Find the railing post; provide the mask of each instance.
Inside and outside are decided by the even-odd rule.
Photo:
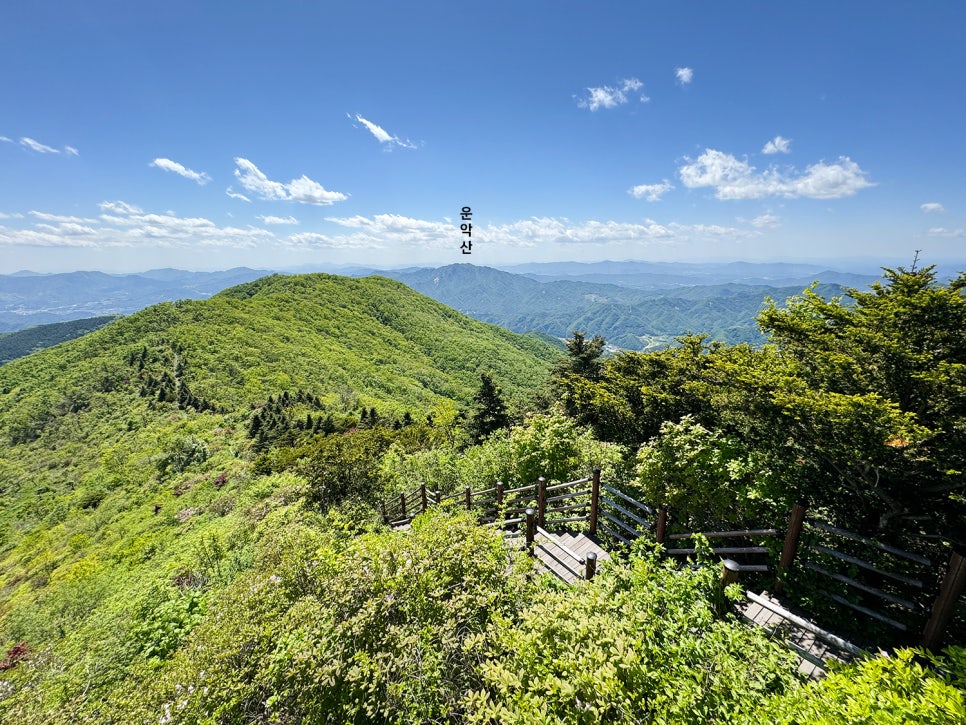
[[[420,493],[422,509],[422,513],[426,511],[428,507],[427,495],[426,486],[425,482],[421,482],[420,487]]]
[[[504,485],[502,481],[498,481],[496,484],[496,503],[498,508],[502,506],[503,500],[503,495]]]
[[[663,546],[666,540],[666,535],[668,511],[666,506],[661,506],[658,511],[658,517],[656,522],[655,533],[656,542]]]
[[[725,595],[725,590],[728,585],[737,582],[740,574],[740,565],[731,559],[727,559],[722,562],[722,569],[716,605],[717,610],[719,614],[723,614],[725,610],[727,599]]]
[[[598,518],[598,512],[600,492],[600,469],[594,469],[593,472],[591,496],[591,504],[589,526],[589,533],[592,538],[597,536]],[[595,567],[596,565],[596,554],[595,556]],[[588,577],[586,578],[592,578],[592,575]]]
[[[597,559],[597,554],[594,552],[587,552],[585,559],[585,568],[584,577],[587,581],[593,579],[596,573]]]
[[[389,523],[389,517],[387,512],[385,500],[380,500],[381,511],[382,517],[385,524],[388,525]]]
[[[467,486],[465,490],[465,502],[467,510],[471,510],[472,506],[472,491],[470,486]]]
[[[966,558],[959,551],[954,551],[951,556],[948,569],[943,579],[939,592],[932,608],[931,616],[924,629],[922,647],[935,652],[940,648],[945,631],[955,612],[960,598],[966,585]]]
[[[533,547],[536,530],[535,512],[533,508],[527,508],[525,512],[526,520],[525,533],[527,549],[531,556],[534,556]]]
[[[405,519],[407,517],[406,506],[406,496],[404,492],[400,492],[400,499],[401,519]]]
[[[537,485],[537,502],[538,506],[537,515],[537,524],[541,527],[545,527],[546,499],[546,479],[542,476],[538,478]]]
[[[793,563],[797,553],[799,541],[807,508],[804,504],[796,502],[792,508],[781,555],[777,569],[773,588],[776,595],[784,591],[784,576]]]
[[[442,500],[442,494],[440,490],[436,490],[434,493],[434,501],[436,505],[440,505]]]

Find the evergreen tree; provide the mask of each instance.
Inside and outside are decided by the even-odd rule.
[[[601,335],[595,335],[589,342],[582,331],[574,331],[572,338],[567,341],[567,357],[560,361],[555,368],[554,374],[557,379],[567,375],[576,375],[594,381],[599,380],[602,367],[602,357],[605,340]]]
[[[506,410],[506,406],[499,388],[488,373],[484,372],[481,375],[481,385],[474,398],[475,407],[468,425],[469,432],[474,442],[479,442],[495,431],[510,426],[510,420]]]

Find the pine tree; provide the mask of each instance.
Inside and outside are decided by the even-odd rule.
[[[474,398],[475,407],[468,425],[469,431],[475,443],[479,442],[495,431],[510,426],[510,420],[500,390],[488,373],[484,372],[481,375],[481,385]]]

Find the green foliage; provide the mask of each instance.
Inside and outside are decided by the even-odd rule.
[[[767,722],[782,725],[805,723],[820,725],[845,725],[851,723],[916,723],[932,725],[955,725],[966,721],[966,700],[963,689],[966,679],[966,652],[961,648],[951,648],[943,658],[929,657],[931,668],[916,659],[922,654],[912,650],[899,650],[888,656],[871,657],[852,666],[835,670],[822,680],[766,701],[758,711],[746,719],[747,723]]]
[[[144,683],[146,692],[114,704],[115,716],[132,723],[168,715],[181,721],[249,722],[255,719],[288,722],[422,722],[459,719],[463,694],[479,682],[476,666],[486,631],[493,618],[507,614],[527,587],[509,563],[500,535],[474,525],[467,517],[437,513],[417,518],[409,535],[382,532],[349,539],[323,534],[307,523],[290,523],[262,542],[263,573],[240,581],[210,603],[209,615],[193,632],[185,647],[163,666],[162,672]]]
[[[407,454],[400,445],[389,449],[380,464],[379,474],[387,490],[395,492],[409,491],[424,482],[432,489],[448,493],[469,486],[476,490],[491,486],[500,480],[509,487],[533,484],[540,475],[553,482],[571,481],[588,476],[594,468],[602,468],[602,478],[611,482],[624,480],[627,476],[626,451],[622,446],[600,442],[588,431],[559,413],[531,415],[524,424],[496,432],[481,444],[461,450],[455,447],[444,445]]]
[[[188,633],[202,620],[205,611],[203,594],[196,589],[168,588],[164,590],[155,589],[139,610],[135,612],[133,619],[137,623],[131,628],[130,641],[138,654],[147,660],[164,660],[174,652]]]
[[[627,566],[610,569],[592,584],[581,586],[574,591],[542,590],[515,620],[500,619],[491,629],[489,657],[482,664],[484,687],[470,695],[470,722],[533,723],[629,723],[648,722],[703,723],[726,721],[743,712],[748,712],[767,695],[790,688],[793,683],[788,653],[765,639],[761,633],[715,618],[714,595],[717,567],[680,570],[639,545]]]
[[[966,508],[954,503],[966,488],[966,340],[961,332],[966,328],[966,274],[943,286],[937,283],[932,266],[917,270],[885,269],[884,279],[866,292],[850,290],[851,306],[838,299],[826,301],[809,290],[780,311],[773,304],[761,314],[760,324],[798,365],[797,375],[808,386],[809,394],[783,403],[811,433],[836,433],[850,441],[853,451],[832,450],[824,457],[864,507],[880,509],[880,528],[905,520],[931,520],[932,527],[951,539],[966,543]]]
[[[644,500],[669,507],[674,513],[676,520],[688,531],[710,530],[722,522],[755,525],[765,521],[777,519],[775,508],[762,498],[769,487],[769,472],[756,459],[755,454],[734,437],[706,429],[689,416],[684,416],[679,423],[666,422],[661,428],[660,435],[640,448],[637,455],[637,478]]]

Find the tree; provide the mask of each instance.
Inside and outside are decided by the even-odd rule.
[[[510,426],[510,421],[502,395],[499,388],[488,373],[484,372],[481,375],[481,384],[474,398],[475,407],[468,424],[468,428],[474,443],[478,443],[495,431]]]
[[[585,333],[574,330],[572,338],[567,341],[567,357],[560,362],[555,370],[555,376],[575,375],[594,381],[598,380],[600,375],[602,362],[601,358],[605,342],[604,338],[598,334],[589,341],[585,339]]]
[[[851,419],[848,430],[839,427],[838,436],[877,429],[876,422],[890,419],[899,425],[890,433],[872,440],[851,440],[851,461],[840,455],[828,462],[841,474],[841,480],[868,506],[879,510],[879,529],[903,521],[941,531],[944,536],[960,542],[966,541],[963,504],[966,487],[966,334],[966,273],[944,285],[937,283],[933,266],[920,269],[884,269],[884,279],[872,285],[869,291],[848,290],[849,304],[841,298],[826,301],[809,289],[780,310],[773,302],[760,314],[759,325],[797,366],[797,375],[812,398],[811,412],[806,398],[788,403],[789,412],[798,411],[800,421],[833,422],[835,414]]]

